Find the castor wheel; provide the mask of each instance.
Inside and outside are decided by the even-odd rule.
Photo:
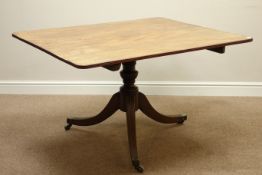
[[[133,161],[132,162],[132,163],[134,167],[139,173],[143,173],[144,169],[143,166],[141,166],[139,161],[137,160]]]
[[[64,127],[66,131],[70,130],[70,129],[72,126],[73,125],[69,123]]]
[[[178,119],[177,122],[177,124],[183,124],[185,120],[183,119]]]
[[[186,119],[187,121],[187,115],[184,115],[184,116],[177,119],[177,124],[183,124]]]

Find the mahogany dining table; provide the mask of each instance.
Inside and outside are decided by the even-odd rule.
[[[81,118],[68,118],[65,130],[69,130],[73,125],[82,126],[94,125],[104,121],[118,110],[120,110],[126,113],[129,148],[132,164],[138,172],[143,172],[144,169],[140,163],[137,150],[136,133],[136,119],[135,114],[138,109],[142,111],[146,116],[161,123],[182,125],[187,118],[187,114],[180,114],[168,116],[160,113],[154,109],[147,98],[138,88],[135,84],[135,80],[139,73],[135,68],[136,62],[140,60],[154,58],[165,59],[162,56],[202,50],[207,50],[223,54],[226,46],[244,43],[253,41],[251,37],[221,31],[205,27],[189,24],[166,18],[159,17],[139,19],[125,21],[83,25],[79,26],[26,31],[13,33],[12,36],[68,64],[80,69],[87,69],[91,68],[102,67],[112,71],[118,71],[122,65],[122,69],[119,73],[123,80],[123,84],[118,92],[113,95],[109,102],[100,113],[93,117]]]

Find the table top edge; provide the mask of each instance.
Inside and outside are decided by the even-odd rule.
[[[250,37],[245,37],[247,38],[242,40],[231,42],[223,43],[215,45],[205,46],[193,48],[189,48],[189,49],[175,51],[160,53],[149,55],[142,56],[113,61],[109,62],[103,62],[95,64],[87,65],[79,65],[64,59],[53,53],[39,46],[20,37],[15,33],[12,33],[12,37],[13,37],[19,40],[36,48],[64,62],[76,68],[81,69],[86,69],[90,68],[101,67],[111,65],[118,64],[126,62],[135,61],[151,58],[160,57],[165,56],[178,54],[182,53],[195,51],[208,49],[212,48],[223,47],[231,45],[241,44],[243,43],[252,42],[254,38]]]

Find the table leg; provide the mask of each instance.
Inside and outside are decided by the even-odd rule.
[[[136,109],[135,108],[134,102],[131,98],[130,101],[127,105],[126,118],[127,116],[127,126],[128,136],[129,148],[131,160],[134,167],[137,171],[142,173],[144,169],[140,164],[138,157],[137,147],[136,136],[136,124],[135,113]]]
[[[72,125],[83,126],[88,126],[97,124],[101,122],[102,122],[108,118],[112,115],[119,109],[120,94],[119,92],[115,94],[114,94],[107,105],[106,106],[99,114],[93,117],[87,118],[68,118],[67,121],[67,126],[65,126],[65,130],[69,130],[70,129]]]
[[[187,115],[185,114],[181,114],[169,116],[166,116],[156,111],[152,106],[145,95],[143,93],[139,92],[138,97],[139,108],[145,115],[154,120],[161,123],[171,124],[174,123],[183,124],[184,121],[187,120]]]

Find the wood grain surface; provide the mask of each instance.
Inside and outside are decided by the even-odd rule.
[[[207,49],[253,41],[252,38],[244,36],[193,25],[165,18],[155,18],[142,19],[120,22],[116,22],[97,24],[69,27],[19,32],[13,33],[13,36],[65,62],[78,68],[86,68],[110,65],[118,63],[162,56],[204,49]]]

